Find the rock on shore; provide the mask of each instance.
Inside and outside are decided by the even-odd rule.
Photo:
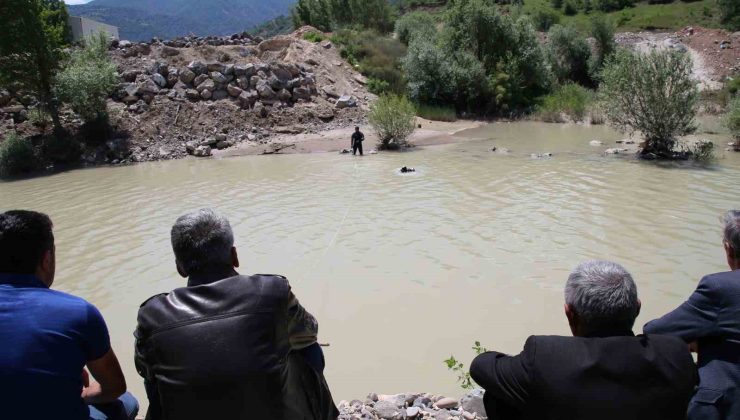
[[[344,400],[339,402],[340,420],[395,420],[408,419],[425,420],[429,419],[446,420],[466,420],[487,419],[483,403],[483,390],[477,389],[471,391],[458,400],[453,398],[423,393],[409,393],[389,395],[380,395],[373,393],[369,394],[364,401],[358,400],[348,401]]]

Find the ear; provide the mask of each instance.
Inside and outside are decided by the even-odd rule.
[[[641,302],[639,298],[637,301],[637,310],[636,317],[639,316],[641,309]]]
[[[239,266],[239,261],[236,248],[232,246],[231,251],[232,264],[234,268],[238,268]]]
[[[188,275],[181,266],[179,262],[177,261],[176,260],[176,264],[177,272],[182,276],[180,277],[187,278],[188,276]]]
[[[578,316],[573,307],[566,303],[564,306],[564,310],[573,336],[578,336]]]
[[[50,288],[53,283],[55,272],[55,249],[53,246],[52,249],[45,251],[42,258],[41,263],[36,271],[36,276],[45,284]]]

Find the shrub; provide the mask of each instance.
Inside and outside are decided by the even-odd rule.
[[[107,37],[102,33],[86,40],[84,48],[73,51],[67,64],[57,77],[55,90],[59,98],[70,105],[72,109],[86,121],[93,121],[99,119],[106,114],[106,100],[109,94],[113,92],[118,84],[118,77],[116,71],[116,67],[107,54]]]
[[[698,161],[705,162],[711,161],[715,159],[714,144],[713,142],[705,140],[700,140],[691,146],[690,151],[694,159]]]
[[[739,93],[740,91],[740,76],[736,76],[736,77],[726,82],[725,86],[727,90],[731,95],[735,95]]]
[[[696,84],[692,77],[692,64],[690,58],[684,54],[668,51],[656,51],[646,54],[639,54],[624,50],[620,50],[609,59],[602,72],[601,94],[605,111],[611,125],[620,130],[629,132],[640,131],[647,142],[642,154],[653,154],[658,157],[667,158],[673,157],[673,150],[677,136],[688,134],[696,130],[694,119],[696,114],[698,91]]]
[[[382,150],[394,150],[406,145],[407,138],[415,130],[415,110],[411,102],[405,96],[387,95],[383,95],[372,105],[368,117],[370,123],[377,134],[379,139],[378,148]]]
[[[549,32],[549,52],[553,71],[557,79],[562,83],[572,81],[587,86],[593,85],[589,72],[589,62],[591,54],[591,49],[585,39],[579,36],[575,29],[571,27],[565,27],[558,25],[554,25]]]
[[[400,42],[407,45],[416,37],[434,38],[436,35],[436,23],[433,18],[429,13],[421,12],[413,12],[404,15],[396,21],[395,27],[395,31]]]
[[[6,177],[34,170],[38,165],[38,161],[31,143],[27,140],[13,133],[8,136],[0,145],[0,176]]]
[[[364,31],[340,30],[332,37],[332,41],[340,46],[340,55],[351,64],[358,67],[358,70],[369,78],[385,81],[388,85],[386,91],[398,93],[402,93],[405,89],[405,80],[401,68],[401,61],[406,53],[406,47],[396,39],[381,35],[373,31]]]
[[[532,14],[532,18],[535,26],[539,31],[548,31],[550,27],[560,22],[560,15],[556,12],[550,9],[543,8],[539,8]]]
[[[553,8],[557,10],[561,9],[563,6],[563,0],[551,0],[550,3]]]
[[[367,87],[370,92],[374,94],[379,95],[384,93],[388,93],[390,89],[390,85],[387,81],[373,78],[369,78],[367,83]]]
[[[457,115],[455,109],[451,107],[442,106],[426,105],[418,105],[416,108],[418,116],[430,120],[435,121],[439,121],[452,122],[457,121]]]
[[[32,125],[36,126],[43,132],[45,132],[52,122],[50,117],[48,113],[43,111],[40,107],[32,108],[28,113],[28,118]]]
[[[616,49],[616,43],[614,39],[615,25],[609,20],[603,16],[597,15],[591,19],[591,35],[595,41],[595,53],[592,57],[589,67],[592,80],[596,80],[607,58],[613,54]]]
[[[551,94],[544,97],[542,104],[538,108],[538,113],[543,121],[552,122],[562,122],[561,114],[566,114],[573,121],[582,121],[586,115],[587,111],[593,100],[593,93],[589,90],[576,84],[569,83],[560,87]]]
[[[577,6],[573,0],[567,0],[565,3],[563,10],[563,13],[568,16],[572,16],[577,14],[578,10]]]
[[[324,35],[318,32],[313,31],[309,31],[304,34],[303,39],[315,43],[323,41],[325,39]]]
[[[594,4],[594,8],[603,12],[611,12],[621,10],[627,7],[632,6],[632,0],[595,0]]]
[[[720,17],[721,21],[726,28],[732,31],[736,31],[740,30],[740,3],[736,0],[718,0],[718,3],[720,11]]]
[[[725,118],[725,124],[730,131],[731,135],[736,139],[735,148],[736,150],[740,150],[740,95],[731,101],[729,105],[729,109],[727,114]]]

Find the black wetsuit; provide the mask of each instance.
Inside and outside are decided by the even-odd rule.
[[[363,153],[362,143],[364,140],[364,135],[363,133],[359,131],[355,131],[352,135],[351,139],[353,154],[354,156],[359,149],[359,152],[362,157]]]

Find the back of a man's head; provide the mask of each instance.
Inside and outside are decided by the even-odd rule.
[[[46,252],[52,249],[54,244],[53,226],[49,217],[42,213],[32,211],[12,210],[0,214],[0,273],[27,274],[35,274],[43,259]]]
[[[568,315],[574,335],[585,335],[615,332],[631,331],[640,310],[640,304],[637,293],[637,289],[630,273],[620,265],[612,262],[604,261],[588,261],[575,268],[568,278],[565,289],[565,301],[575,316]]]
[[[232,249],[234,241],[232,230],[228,220],[221,215],[210,209],[202,209],[179,217],[171,230],[171,240],[173,249],[180,273],[186,276],[198,273],[206,273],[211,270],[219,270],[232,267]]]

